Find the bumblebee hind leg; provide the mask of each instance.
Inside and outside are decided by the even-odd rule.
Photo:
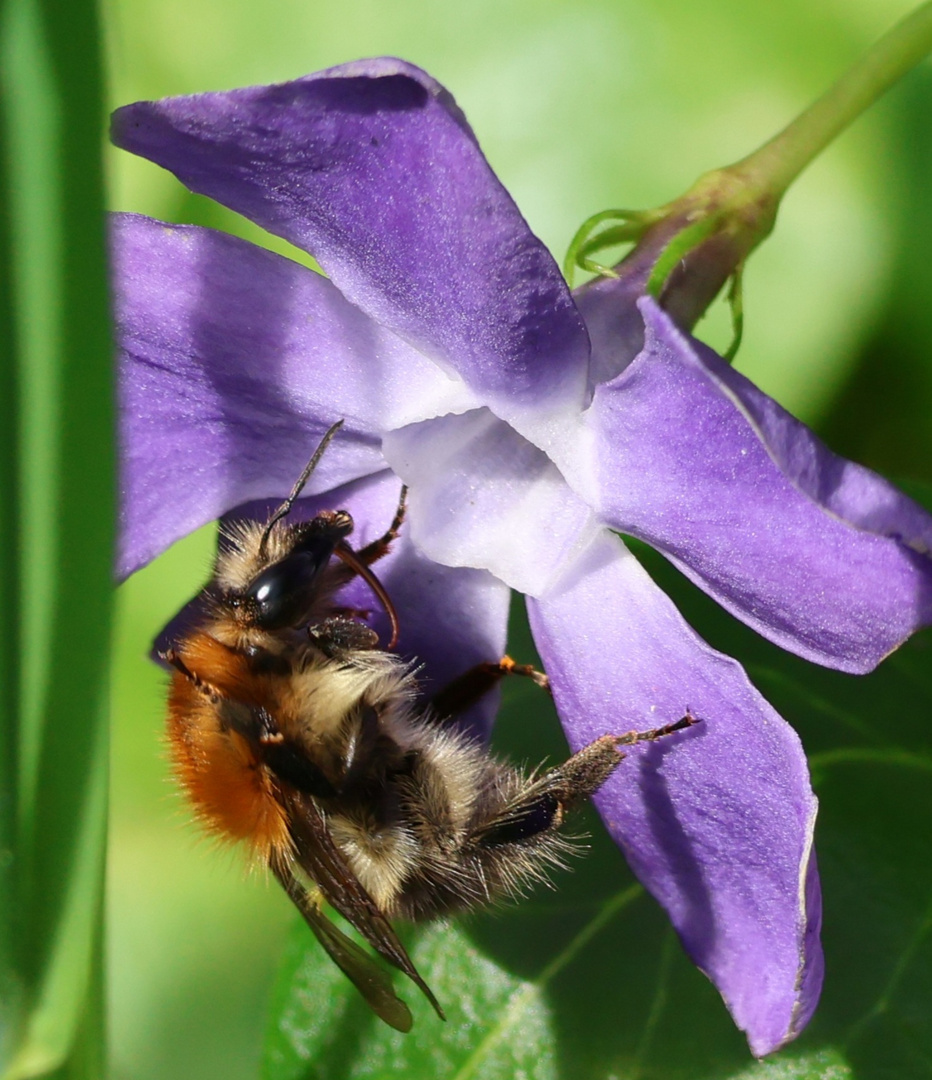
[[[588,744],[562,764],[529,781],[510,799],[484,820],[474,824],[468,841],[474,848],[487,851],[512,845],[529,845],[532,849],[536,841],[546,845],[548,834],[554,834],[563,822],[567,811],[586,798],[597,792],[625,757],[621,747],[644,741],[655,741],[690,727],[701,721],[688,710],[680,720],[662,727],[641,732],[631,731],[622,735],[605,735]]]
[[[487,819],[474,825],[469,839],[472,846],[486,849],[529,842],[560,827],[569,809],[598,790],[625,757],[619,749],[617,736],[606,735],[589,744],[561,765],[528,782],[506,803]]]

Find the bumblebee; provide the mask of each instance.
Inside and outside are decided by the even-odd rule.
[[[162,655],[173,670],[168,705],[168,739],[175,773],[197,816],[211,833],[246,844],[256,859],[269,867],[326,951],[383,1021],[403,1032],[413,1024],[408,1006],[396,996],[387,970],[327,918],[324,901],[343,916],[379,956],[413,980],[443,1019],[442,1008],[414,966],[392,925],[392,919],[424,920],[519,895],[563,861],[573,845],[559,830],[569,809],[596,791],[623,759],[622,745],[661,737],[696,722],[691,714],[661,729],[600,737],[555,768],[529,775],[497,759],[451,721],[506,674],[516,671],[546,686],[546,676],[505,658],[470,670],[426,706],[420,700],[414,666],[393,653],[399,627],[393,604],[370,566],[389,551],[404,521],[404,488],[396,516],[382,537],[356,551],[347,543],[354,524],[346,510],[325,511],[308,521],[292,524],[288,515],[341,421],[329,430],[290,495],[265,523],[242,521],[225,529],[213,574],[199,601],[203,617]],[[367,582],[389,614],[393,634],[384,648],[360,614],[340,607],[336,594],[357,575]]]

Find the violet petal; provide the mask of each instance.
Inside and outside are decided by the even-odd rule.
[[[384,457],[411,488],[411,527],[413,540],[427,556],[448,566],[472,566],[486,569],[513,588],[534,595],[544,592],[566,569],[601,528],[589,507],[571,491],[558,470],[545,454],[485,408],[463,414],[440,417],[388,433],[383,442]]]
[[[596,480],[591,497],[610,525],[654,545],[728,610],[780,646],[816,662],[851,672],[867,672],[917,628],[932,620],[932,519],[882,478],[831,453],[814,435],[700,343],[682,334],[652,300],[640,301],[647,327],[644,352],[613,381],[598,387],[586,421],[593,439]]]
[[[452,379],[395,335],[373,323],[323,277],[280,256],[213,230],[173,226],[132,215],[117,215],[113,227],[117,336],[120,347],[122,478],[120,577],[133,572],[182,536],[250,498],[286,496],[324,431],[339,418],[346,422],[312,478],[310,488],[327,488],[383,468],[378,442],[383,428],[473,405],[472,395],[459,380]]]
[[[113,117],[113,142],[172,170],[191,190],[206,194],[313,254],[345,296],[382,325],[391,328],[484,393],[540,402],[568,399],[581,402],[585,389],[589,346],[585,328],[552,256],[533,234],[485,160],[464,117],[448,92],[421,70],[397,59],[383,58],[349,64],[280,85],[138,103],[119,109]]]
[[[713,981],[756,1055],[768,1054],[799,1033],[816,1007],[824,966],[819,942],[820,898],[811,842],[816,806],[799,737],[752,687],[739,664],[709,648],[692,630],[618,539],[605,534],[586,554],[562,588],[528,604],[533,633],[552,684],[557,707],[573,750],[604,734],[650,729],[678,719],[689,705],[704,722],[655,743],[636,745],[594,801],[637,876],[668,912],[691,958]]]

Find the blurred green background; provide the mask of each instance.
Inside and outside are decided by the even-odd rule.
[[[777,5],[724,0],[480,0],[456,4],[437,0],[267,0],[110,0],[104,4],[110,103],[283,80],[366,55],[397,54],[426,68],[456,95],[492,164],[532,225],[559,260],[581,220],[602,208],[654,206],[682,193],[701,172],[743,156],[795,115],[912,4],[904,0],[783,0]],[[248,874],[236,855],[199,838],[169,782],[161,736],[165,678],[145,657],[152,636],[207,577],[213,540],[208,531],[189,538],[120,588],[113,679],[113,790],[108,898],[110,1029],[115,1080],[237,1080],[257,1075],[271,987],[293,917],[289,904],[274,886]],[[913,73],[806,173],[786,198],[774,235],[753,258],[745,278],[745,336],[737,365],[796,414],[825,433],[836,449],[898,478],[932,481],[932,183],[932,73],[927,65]],[[284,251],[288,247],[186,191],[157,167],[110,149],[108,164],[112,207],[220,227]],[[721,347],[728,341],[728,316],[720,306],[700,325],[699,334]]]

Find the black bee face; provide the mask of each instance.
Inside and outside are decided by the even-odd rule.
[[[251,625],[264,630],[273,631],[298,626],[307,621],[316,593],[316,585],[321,572],[329,561],[329,553],[322,559],[312,552],[297,551],[263,570],[240,596],[231,598],[234,605],[242,610]]]
[[[259,572],[245,588],[228,595],[227,601],[246,625],[267,631],[275,631],[298,627],[307,623],[321,590],[321,580],[338,545],[353,529],[353,519],[344,510],[320,515],[308,522],[292,526],[275,526],[282,532],[275,540],[274,548],[283,553]]]

